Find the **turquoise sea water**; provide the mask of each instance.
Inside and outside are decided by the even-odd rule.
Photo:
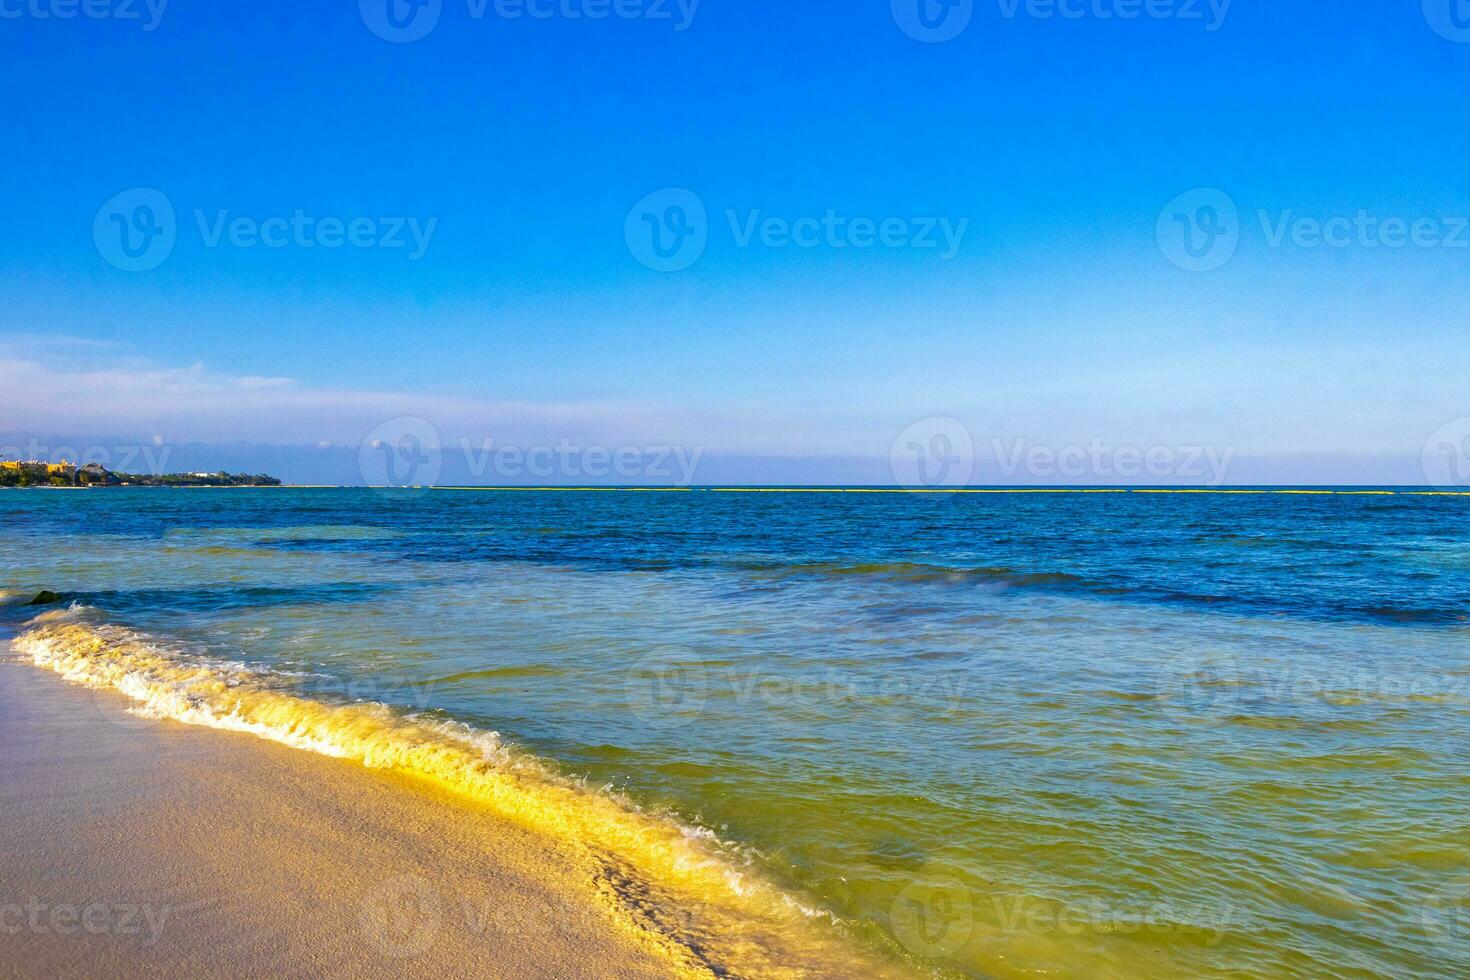
[[[181,653],[267,667],[305,694],[329,702],[363,699],[467,722],[683,823],[709,829],[736,855],[921,969],[975,976],[1452,976],[1470,971],[1470,497],[1353,495],[536,493],[451,491],[110,489],[0,492],[0,588],[18,597],[45,588]]]

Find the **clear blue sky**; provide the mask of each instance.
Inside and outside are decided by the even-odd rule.
[[[707,482],[881,480],[904,427],[932,415],[960,420],[984,457],[995,444],[1228,447],[1241,462],[1230,482],[1411,482],[1430,433],[1470,414],[1470,230],[1436,246],[1274,244],[1260,218],[1430,218],[1443,239],[1470,210],[1470,47],[1418,5],[1262,0],[1154,2],[1184,16],[1113,18],[1130,0],[1073,2],[1081,17],[1036,17],[1004,0],[980,0],[966,29],[941,44],[911,38],[888,0],[702,0],[689,18],[670,0],[669,19],[568,18],[589,0],[541,1],[551,18],[476,16],[467,0],[443,0],[436,25],[419,41],[389,43],[366,24],[386,2],[171,2],[157,19],[137,0],[141,21],[51,17],[59,0],[0,0],[0,127],[9,156],[0,178],[0,359],[11,379],[0,401],[0,437],[104,443],[159,438],[206,464],[210,446],[236,464],[290,460],[291,476],[332,478],[376,424],[400,414],[429,418],[447,440],[700,446],[712,461]],[[434,221],[426,249],[208,246],[195,212],[261,221],[302,211],[306,216]],[[957,249],[741,246],[725,212],[789,219],[826,216],[967,221]],[[157,188],[176,211],[176,245],[157,268],[133,272],[110,265],[93,238],[99,207],[129,188]],[[689,267],[664,273],[641,263],[624,234],[634,202],[666,187],[690,189],[707,210],[708,247]],[[1197,272],[1172,263],[1155,227],[1171,198],[1195,188],[1219,188],[1239,210],[1239,246],[1221,267]],[[94,391],[88,406],[65,405],[28,388],[40,381]],[[983,465],[974,482],[1007,482]]]

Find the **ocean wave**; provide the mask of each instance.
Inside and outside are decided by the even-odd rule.
[[[513,665],[462,672],[435,678],[422,682],[426,685],[445,685],[461,683],[468,681],[510,679],[528,677],[547,677],[564,675],[566,671],[562,668],[548,665],[534,664],[530,665]]]
[[[1462,626],[1470,621],[1470,608],[1459,606],[1418,606],[1363,602],[1312,603],[1296,602],[1278,595],[1218,594],[1185,591],[1158,584],[1103,575],[1093,576],[1058,570],[1027,570],[1004,566],[963,566],[901,561],[861,563],[825,562],[795,562],[734,560],[730,566],[759,578],[776,580],[812,576],[830,580],[870,578],[902,583],[970,585],[1000,589],[1030,589],[1050,593],[1079,595],[1117,601],[1236,610],[1248,614],[1290,614],[1316,618],[1343,619],[1409,626]]]
[[[883,955],[856,947],[831,916],[773,881],[707,830],[648,812],[611,790],[589,788],[528,753],[506,744],[497,734],[444,718],[402,712],[374,702],[334,703],[300,695],[287,676],[245,665],[197,657],[133,630],[101,621],[95,609],[76,607],[48,611],[34,619],[12,645],[21,656],[72,683],[117,692],[133,701],[132,714],[246,734],[372,768],[399,772],[443,787],[505,818],[571,846],[594,893],[619,925],[668,959],[681,975],[789,977],[828,974],[900,975],[905,972]]]
[[[374,600],[391,591],[390,587],[377,583],[348,581],[319,583],[309,587],[240,584],[202,585],[184,588],[166,587],[30,593],[38,598],[31,604],[78,602],[120,613],[142,609],[152,612],[214,612],[271,606],[320,605],[330,603],[359,603]]]
[[[285,525],[273,527],[195,528],[169,528],[163,536],[165,544],[186,543],[201,541],[220,541],[226,543],[245,541],[260,544],[306,540],[367,541],[400,537],[402,532],[389,528],[366,525]]]
[[[1054,586],[1085,585],[1087,580],[1075,574],[1050,571],[1028,572],[1006,567],[961,567],[911,562],[892,562],[847,564],[836,562],[791,563],[769,562],[736,562],[745,571],[795,575],[811,575],[835,578],[858,577],[871,577],[913,582],[987,582],[1015,586]]]
[[[67,601],[72,598],[70,595],[60,594],[44,590],[24,589],[0,589],[0,607],[31,606],[47,606]]]

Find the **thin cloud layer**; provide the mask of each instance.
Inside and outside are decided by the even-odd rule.
[[[0,431],[10,437],[62,433],[80,439],[124,438],[141,442],[356,447],[376,429],[396,418],[420,418],[429,422],[446,446],[593,444],[605,446],[666,444],[717,447],[725,451],[788,454],[811,452],[841,432],[800,433],[771,419],[696,411],[671,411],[651,403],[626,401],[533,402],[400,391],[310,385],[293,378],[227,374],[200,363],[179,367],[163,365],[99,345],[72,345],[54,338],[43,344],[12,338],[0,342],[0,388],[5,394]]]

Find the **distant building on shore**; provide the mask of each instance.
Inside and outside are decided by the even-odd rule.
[[[57,463],[34,460],[0,460],[0,486],[14,487],[41,486],[113,486],[204,487],[281,486],[281,480],[264,474],[233,474],[225,471],[166,474],[141,474],[113,473],[99,463],[89,463],[79,468],[67,459]]]
[[[0,461],[0,470],[21,473],[27,473],[41,478],[60,477],[69,480],[74,479],[77,471],[75,465],[64,459],[57,463],[51,463],[35,460],[6,460]]]

